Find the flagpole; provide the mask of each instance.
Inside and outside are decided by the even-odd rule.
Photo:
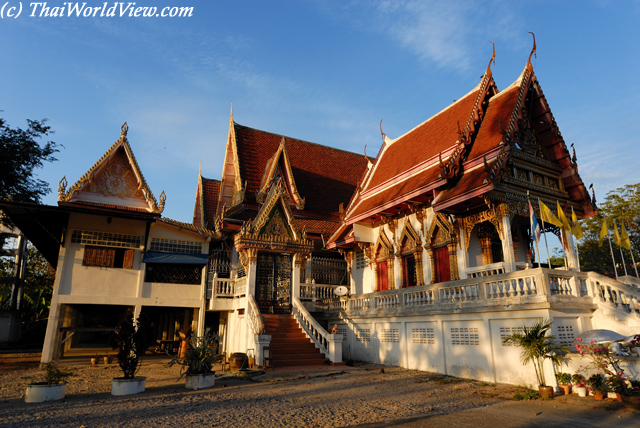
[[[536,255],[538,259],[538,267],[541,268],[541,260],[538,243],[538,239],[536,239],[536,233],[534,229],[534,226],[532,222],[533,218],[530,212],[530,224],[531,234],[535,244],[536,250]],[[529,190],[527,190],[527,198],[529,206],[529,208],[532,212],[532,206],[529,197]]]
[[[561,228],[560,226],[559,230],[562,243],[564,251],[565,254],[563,258],[565,266],[565,270],[568,270],[568,265],[566,253],[567,253],[567,249],[568,249],[565,243],[564,235],[562,226]]]
[[[633,254],[632,247],[629,248],[631,249],[629,249],[634,267],[637,279],[639,277],[638,272],[637,266],[635,260],[635,258]]]
[[[626,267],[626,262],[625,262],[622,250],[621,242],[617,244],[619,246],[619,250],[621,254],[621,257],[623,264],[625,275],[626,276],[628,275]],[[618,234],[617,233],[617,228],[616,221],[615,219],[613,220],[614,224],[614,233]]]
[[[608,229],[607,231],[607,236],[609,243],[614,268],[616,279],[617,281],[618,277],[617,268],[616,269],[614,254],[612,247],[610,234],[608,233]]]
[[[545,229],[545,225],[542,213],[542,209],[540,205],[540,198],[539,201],[539,206],[541,213],[542,230],[542,233],[545,239],[545,245],[548,258],[547,260],[548,268],[551,269],[550,257],[549,255],[548,242],[546,236]]]

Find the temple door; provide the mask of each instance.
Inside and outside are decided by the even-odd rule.
[[[381,262],[377,263],[377,267],[376,271],[377,275],[377,291],[383,291],[388,290],[388,269],[387,265],[388,261],[384,261],[386,262]]]
[[[262,313],[290,313],[291,309],[291,282],[292,272],[291,255],[263,252],[258,253],[256,282],[256,302]]]
[[[437,283],[441,282],[450,281],[451,277],[451,272],[450,267],[448,246],[443,246],[438,248],[434,248],[433,252],[435,273],[434,271],[434,282]]]
[[[412,254],[403,256],[402,260],[403,266],[403,282],[402,284],[403,288],[417,285],[416,264],[415,258],[414,254]]]

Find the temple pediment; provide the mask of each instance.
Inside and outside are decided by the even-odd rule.
[[[155,213],[162,213],[166,197],[163,191],[160,197],[160,204],[156,201],[142,174],[126,137],[128,129],[126,122],[121,129],[121,136],[101,158],[72,186],[66,191],[66,177],[59,182],[58,197],[60,202],[82,203],[145,211]]]
[[[271,186],[262,206],[255,218],[244,223],[240,232],[235,237],[235,245],[239,252],[251,250],[269,250],[293,253],[306,253],[310,254],[313,249],[313,242],[307,238],[305,230],[299,228],[291,210],[287,190],[281,178]]]

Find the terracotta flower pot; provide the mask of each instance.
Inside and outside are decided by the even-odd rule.
[[[594,399],[599,401],[604,400],[604,392],[602,391],[594,391],[593,394]]]
[[[542,399],[553,399],[553,387],[547,386],[539,386],[539,398]]]
[[[559,385],[559,386],[563,391],[564,395],[570,395],[572,391],[572,386],[570,385]]]

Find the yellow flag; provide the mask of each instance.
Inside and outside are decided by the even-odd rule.
[[[620,236],[618,232],[617,226],[615,220],[614,221],[614,243],[619,246],[621,246],[621,241]]]
[[[606,223],[606,219],[603,218],[602,226],[601,228],[599,242],[599,247],[602,247],[603,243],[603,239],[607,236],[608,236],[608,231]]]
[[[631,244],[630,239],[624,226],[624,223],[621,223],[621,246],[626,249],[629,250],[631,249]]]
[[[560,203],[559,205],[559,201],[557,201],[557,207],[558,217],[561,223],[561,227],[564,228],[565,231],[570,232],[571,230],[568,220],[562,209]]]
[[[562,223],[552,212],[544,203],[539,200],[540,209],[541,213],[541,217],[544,222],[552,224],[558,227],[563,227]]]
[[[581,239],[584,235],[578,219],[572,207],[571,209],[572,211],[572,224],[573,222],[572,232],[576,238],[577,239]]]

